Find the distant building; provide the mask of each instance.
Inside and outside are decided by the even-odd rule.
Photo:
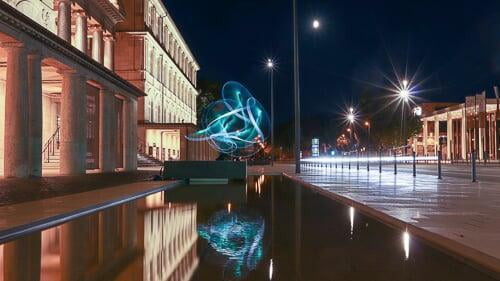
[[[412,139],[412,145],[418,155],[428,155],[432,156],[437,155],[438,151],[442,151],[443,159],[451,161],[460,161],[469,160],[472,151],[475,151],[479,160],[500,160],[500,154],[499,148],[500,142],[500,122],[499,124],[500,114],[498,111],[496,99],[487,99],[484,94],[467,97],[467,102],[459,104],[425,104],[421,105],[422,109],[422,129],[418,135]]]
[[[207,143],[189,143],[185,138],[186,134],[196,131],[196,98],[198,94],[196,89],[197,73],[200,68],[196,60],[168,12],[163,2],[159,0],[123,0],[123,9],[126,15],[125,20],[118,25],[116,36],[116,52],[115,57],[117,73],[146,93],[145,97],[139,99],[138,112],[139,129],[138,134],[139,153],[161,160],[213,159],[215,155],[210,149]]]

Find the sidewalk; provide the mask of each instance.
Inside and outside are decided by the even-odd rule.
[[[0,206],[8,205],[60,196],[83,192],[125,184],[150,180],[154,175],[159,173],[156,171],[138,171],[134,172],[126,172],[99,174],[90,174],[74,176],[57,176],[37,178],[19,179],[0,179]]]
[[[451,178],[446,178],[439,180],[433,175],[421,174],[415,178],[409,173],[400,173],[396,175],[385,170],[381,175],[378,170],[369,172],[365,170],[348,169],[307,168],[300,175],[288,174],[293,178],[316,187],[325,194],[354,207],[387,223],[403,229],[407,228],[410,234],[420,237],[440,247],[448,252],[494,272],[500,273],[500,215],[500,184],[493,182],[480,182],[475,184],[463,179]]]

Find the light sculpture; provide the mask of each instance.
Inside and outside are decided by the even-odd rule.
[[[237,82],[231,81],[225,84],[222,89],[222,99],[209,104],[205,109],[201,121],[202,129],[188,136],[187,139],[191,141],[207,141],[213,148],[222,153],[235,157],[249,157],[260,151],[264,147],[264,143],[270,134],[270,120],[268,115],[258,100],[241,84]]]
[[[264,246],[265,222],[262,216],[248,210],[239,210],[232,212],[228,212],[224,210],[216,213],[210,218],[207,224],[202,224],[198,226],[198,232],[200,236],[207,241],[210,246],[214,251],[207,252],[208,260],[223,266],[223,273],[222,280],[238,280],[242,279],[250,272],[256,269],[264,256]]]

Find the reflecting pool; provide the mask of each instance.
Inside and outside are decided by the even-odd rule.
[[[55,281],[99,280],[120,281],[198,280],[202,281],[251,280],[303,280],[307,281],[336,280],[464,280],[477,281],[493,279],[413,237],[411,233],[391,228],[361,214],[353,207],[340,204],[313,192],[284,177],[261,177],[249,177],[247,183],[232,183],[228,185],[185,186],[152,195],[145,198],[91,215],[0,245],[0,280]]]

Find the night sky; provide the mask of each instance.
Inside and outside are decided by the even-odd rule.
[[[382,73],[393,76],[394,72],[390,62],[403,73],[407,65],[409,75],[417,74],[414,79],[419,83],[419,101],[441,101],[464,102],[464,97],[486,89],[493,98],[492,86],[500,83],[500,0],[422,0],[418,1],[392,0],[339,1],[327,0],[298,0],[300,25],[301,93],[303,115],[312,115],[322,112],[335,112],[343,109],[348,104],[356,104],[361,93],[377,95],[382,93],[376,86],[389,86],[388,82],[383,79]],[[292,47],[292,31],[291,0],[163,0],[201,66],[199,77],[222,82],[234,80],[244,83],[264,105],[269,106],[269,93],[268,74],[264,67],[265,58],[272,57],[277,61],[276,84],[278,122],[287,121],[293,114]],[[320,30],[312,30],[312,21],[316,17],[322,22]]]

